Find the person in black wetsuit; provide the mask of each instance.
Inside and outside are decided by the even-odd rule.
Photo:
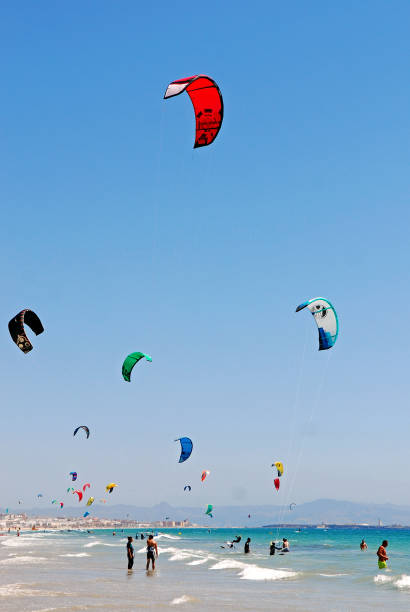
[[[276,550],[276,546],[274,541],[271,541],[270,546],[270,556],[275,555]]]
[[[241,540],[242,539],[241,536],[236,536],[235,539],[232,540],[232,544],[239,543]]]
[[[251,538],[248,537],[245,543],[244,549],[244,553],[246,554],[250,552],[250,546]]]
[[[133,566],[134,562],[134,549],[132,544],[133,540],[134,539],[130,536],[129,535],[126,548],[127,550],[128,565],[128,569],[131,570]]]
[[[145,539],[145,537],[143,533],[140,534],[140,538],[141,540]]]
[[[147,545],[147,561],[146,568],[147,572],[149,569],[150,561],[152,564],[152,569],[155,570],[155,560],[157,556],[158,558],[158,549],[157,544],[154,539],[153,535],[149,535],[151,536],[148,536]]]

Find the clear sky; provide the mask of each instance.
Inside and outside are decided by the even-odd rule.
[[[31,507],[36,493],[61,498],[69,484],[68,471],[77,470],[80,482],[91,481],[98,498],[109,480],[120,484],[109,502],[149,505],[165,500],[178,505],[302,502],[321,497],[410,504],[409,485],[409,221],[410,4],[406,1],[316,2],[99,2],[36,2],[2,3],[0,18],[0,108],[1,288],[0,311],[1,428],[0,460],[2,476],[0,507],[15,505],[18,497]],[[222,130],[212,146],[193,151],[194,116],[188,95],[162,100],[168,82],[197,73],[209,74],[220,84],[226,108]],[[317,329],[309,312],[294,313],[296,305],[319,294],[331,300],[339,313],[341,335],[332,351],[317,352]],[[25,306],[37,311],[47,331],[33,340],[34,351],[24,356],[11,341],[6,323]],[[121,378],[122,360],[136,349],[151,354],[154,362],[137,365],[130,385]],[[190,460],[179,466],[177,436],[191,436],[195,449]],[[279,495],[273,488],[272,461],[282,459],[285,470]],[[72,438],[73,428],[84,423],[91,428],[91,439]],[[203,468],[212,471],[204,486],[199,481]],[[186,483],[193,485],[191,495],[182,492]]]

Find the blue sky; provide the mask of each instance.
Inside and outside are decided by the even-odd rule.
[[[156,4],[100,1],[64,5],[47,2],[2,5],[0,23],[1,77],[0,153],[1,251],[0,349],[2,424],[2,506],[13,506],[18,497],[31,506],[37,492],[64,499],[69,470],[78,470],[80,482],[92,481],[96,497],[110,480],[120,485],[109,501],[149,505],[164,500],[180,505],[302,502],[320,497],[410,504],[408,481],[409,399],[409,153],[409,4],[405,2],[292,2],[221,3],[161,2]],[[188,96],[162,100],[168,82],[197,73],[209,74],[221,85],[226,113],[220,134],[212,146],[193,151],[194,117]],[[295,314],[296,305],[319,294],[331,299],[340,317],[340,335],[334,350],[318,353],[315,323],[307,311]],[[47,331],[33,340],[34,350],[25,357],[10,341],[6,322],[24,306],[37,311]],[[122,359],[136,349],[152,354],[153,364],[141,363],[129,385],[121,377]],[[195,443],[191,460],[179,466],[177,436],[189,435]],[[279,495],[273,490],[271,463],[280,458],[286,466]],[[71,437],[75,425],[87,424],[92,432],[89,441]],[[212,470],[204,486],[199,482],[202,469]],[[182,491],[187,482],[193,486],[189,496]]]

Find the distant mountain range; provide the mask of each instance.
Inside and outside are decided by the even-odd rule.
[[[315,501],[299,504],[292,510],[286,507],[268,505],[264,506],[214,506],[213,518],[209,518],[204,514],[205,508],[193,507],[174,507],[165,502],[151,507],[140,507],[132,505],[116,505],[110,506],[94,504],[90,509],[92,515],[100,518],[125,519],[147,522],[163,520],[167,517],[177,521],[187,519],[192,523],[214,527],[243,526],[256,527],[268,524],[286,523],[291,524],[317,524],[321,523],[338,524],[367,523],[371,525],[377,525],[379,520],[385,525],[397,524],[410,525],[410,506],[402,506],[390,504],[368,504],[328,499],[320,499]],[[29,515],[38,516],[51,516],[80,517],[84,511],[83,505],[75,507],[65,507],[60,511],[51,506],[45,507],[39,506],[35,508],[9,508],[9,512],[25,512]]]

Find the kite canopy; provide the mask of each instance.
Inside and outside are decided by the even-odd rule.
[[[182,437],[173,441],[177,441],[179,440],[181,444],[181,452],[179,460],[179,464],[187,460],[190,456],[192,452],[193,448],[193,444],[190,438],[186,437]]]
[[[24,324],[28,325],[32,330],[36,336],[42,333],[44,330],[43,326],[38,316],[32,310],[24,309],[17,314],[14,318],[10,320],[8,325],[10,334],[12,339],[23,352],[27,353],[31,351],[33,347],[25,332]]]
[[[206,470],[204,470],[201,475],[201,481],[203,482],[207,476],[208,475],[210,474],[210,471]]]
[[[135,352],[128,355],[124,361],[122,368],[122,373],[124,380],[130,382],[131,378],[131,373],[135,365],[143,358],[152,363],[152,359],[149,355],[139,352]]]
[[[87,506],[91,506],[94,501],[94,497],[90,497],[87,502],[86,504]]]
[[[76,481],[77,477],[77,472],[70,472],[70,474],[68,474],[72,477],[72,481]]]
[[[296,507],[296,503],[292,502],[289,506],[290,511],[291,511]]]
[[[86,489],[89,488],[90,488],[90,483],[85,483],[82,488],[83,490],[84,493]]]
[[[279,491],[280,485],[280,480],[279,478],[275,478],[274,481],[274,485],[276,490]]]
[[[184,492],[186,490],[191,491],[191,487],[190,485],[186,485],[184,488]]]
[[[283,463],[278,461],[274,463],[273,462],[272,467],[276,467],[278,475],[278,477],[281,477],[283,474],[284,470]]]
[[[107,500],[103,498],[99,500],[101,501],[99,502],[106,503],[107,503]]]
[[[43,497],[43,494],[40,493],[38,494],[37,495],[38,498]]]
[[[90,432],[89,428],[87,426],[83,425],[78,427],[74,430],[73,436],[75,436],[80,429],[83,429],[85,431],[87,439],[89,438]]]
[[[71,491],[74,491],[74,488],[72,487],[68,487],[67,489],[67,493]]]
[[[106,487],[106,491],[109,491],[107,492],[112,493],[113,489],[118,486],[117,484],[113,483],[108,483]]]
[[[194,148],[206,146],[212,143],[218,134],[222,124],[224,111],[222,95],[218,86],[214,80],[205,75],[197,75],[190,77],[174,81],[169,84],[165,93],[164,100],[178,95],[186,91],[190,98],[193,105],[196,119],[196,130]]]
[[[57,503],[57,499],[56,501],[55,499],[51,501],[51,504],[53,504]]]
[[[62,502],[60,502],[60,508],[63,508],[64,507],[64,503]]]
[[[87,511],[83,514],[83,517],[87,517],[90,513]]]
[[[83,496],[83,492],[79,490],[75,490],[73,493],[73,494],[77,494],[79,499],[78,500],[80,503],[81,501]]]
[[[298,312],[306,307],[308,308],[314,317],[318,328],[319,336],[319,350],[327,350],[334,346],[338,336],[339,326],[337,314],[333,306],[326,298],[318,297],[307,301],[301,304],[296,308],[296,312]]]
[[[206,515],[209,515],[212,519],[213,515],[211,514],[213,509],[213,505],[209,504],[208,503],[207,510],[205,512]]]

